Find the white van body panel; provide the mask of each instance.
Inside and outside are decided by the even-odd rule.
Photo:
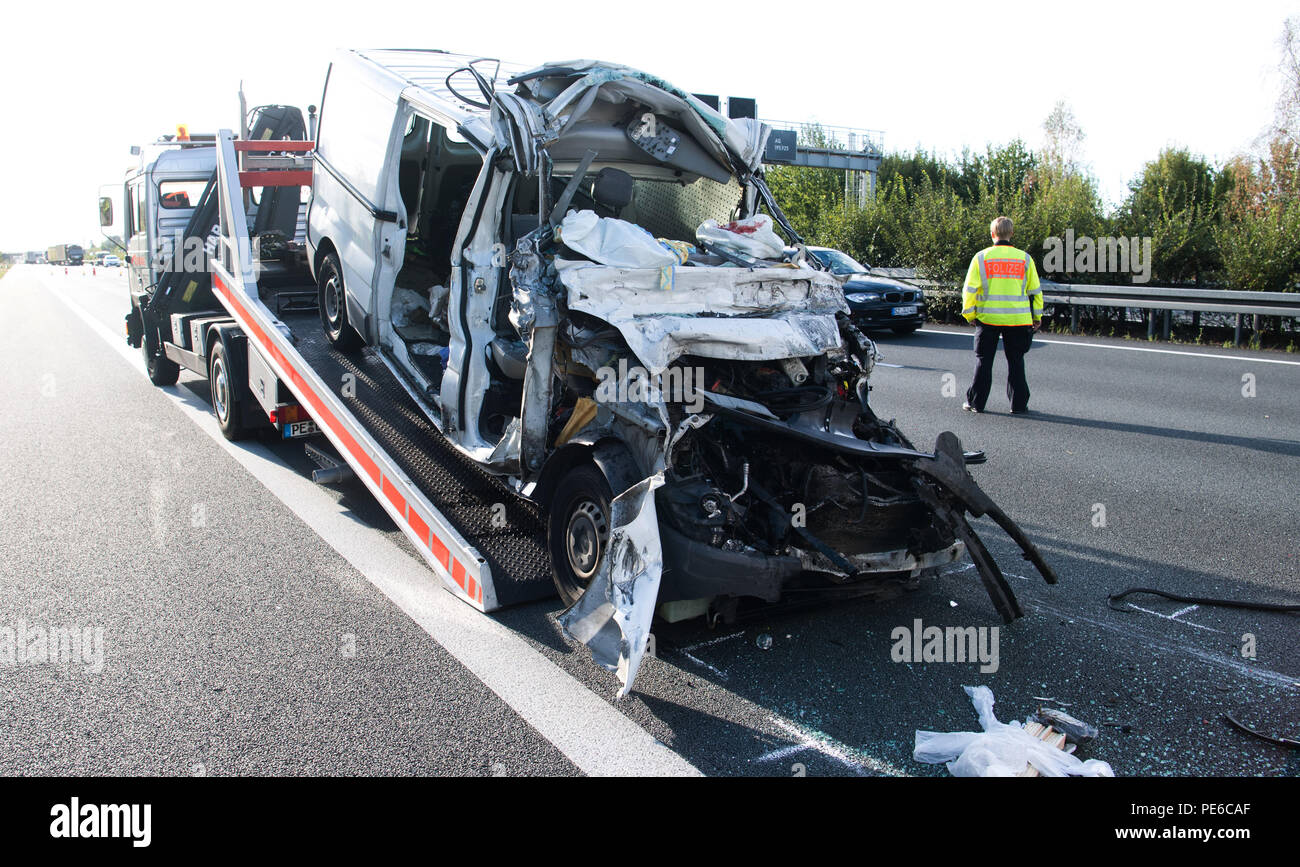
[[[456,411],[461,378],[450,371],[466,369],[466,418],[475,420],[491,378],[482,352],[493,335],[490,321],[502,260],[490,226],[479,236],[469,237],[475,213],[464,213],[452,251],[451,297],[459,297],[467,270],[462,268],[461,251],[470,244],[468,331],[458,315],[451,315],[451,327],[461,343],[467,336],[472,347],[467,358],[453,357],[438,400],[419,391],[428,385],[410,363],[404,342],[394,334],[389,314],[396,276],[404,259],[409,204],[401,200],[398,172],[406,126],[416,114],[465,139],[480,153],[492,137],[485,110],[467,103],[447,87],[447,76],[476,58],[435,50],[342,51],[331,64],[322,101],[307,236],[309,260],[317,277],[323,248],[332,247],[340,257],[351,325],[402,368],[405,379],[417,386],[411,393],[453,442],[477,459],[486,459],[495,444],[482,438],[475,422],[462,425]],[[499,208],[506,193],[505,174],[488,170],[481,174],[474,188],[478,197],[485,183],[497,184],[488,207]],[[482,292],[472,293],[476,281],[482,279]]]
[[[400,122],[398,103],[404,82],[354,52],[343,52],[331,65],[322,102],[313,175],[313,196],[308,218],[307,246],[314,275],[319,267],[322,242],[327,240],[337,253],[341,263],[350,319],[366,340],[374,342],[375,298],[379,294],[384,244],[403,237],[404,225],[381,219],[379,215],[391,209],[396,182],[390,184],[390,154]],[[391,287],[391,265],[388,278]]]

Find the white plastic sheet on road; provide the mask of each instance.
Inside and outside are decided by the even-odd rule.
[[[917,730],[915,736],[914,759],[919,762],[934,764],[945,762],[950,773],[958,777],[1018,777],[1031,765],[1043,776],[1059,777],[1074,776],[1114,777],[1114,772],[1107,762],[1096,760],[1084,761],[1029,734],[1019,722],[1000,723],[993,714],[994,697],[988,686],[973,687],[965,686],[965,690],[976,710],[983,731],[943,733]]]

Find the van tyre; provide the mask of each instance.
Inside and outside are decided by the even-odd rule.
[[[174,385],[178,381],[180,369],[179,365],[161,353],[158,347],[158,341],[153,329],[147,328],[142,336],[140,344],[144,362],[149,380],[156,386],[163,387]]]
[[[214,415],[223,434],[228,440],[238,440],[247,437],[249,432],[241,423],[243,407],[238,397],[238,390],[231,372],[229,360],[223,344],[219,340],[213,344],[209,360],[209,379]]]
[[[332,252],[327,254],[321,266],[318,278],[318,303],[322,325],[327,338],[333,347],[341,351],[349,351],[358,348],[362,342],[360,335],[351,325],[348,318],[346,298],[341,266],[337,255]]]
[[[559,480],[548,511],[548,546],[556,589],[566,606],[571,606],[585,593],[607,551],[609,537],[612,494],[611,488],[603,473],[594,464],[586,463],[573,468]]]

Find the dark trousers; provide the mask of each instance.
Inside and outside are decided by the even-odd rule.
[[[1021,411],[1027,408],[1030,394],[1026,378],[1024,357],[1030,346],[1033,334],[1032,326],[1001,326],[977,323],[974,340],[976,363],[973,383],[967,392],[967,403],[983,412],[991,389],[994,363],[1000,336],[1008,367],[1007,393],[1013,411]]]

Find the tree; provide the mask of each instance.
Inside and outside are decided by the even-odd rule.
[[[923,180],[933,185],[945,184],[949,175],[949,166],[935,155],[919,148],[911,153],[897,153],[884,155],[878,174],[878,190],[893,186],[897,180],[902,182],[901,191],[908,195],[919,187]]]
[[[1225,223],[1216,230],[1216,240],[1222,253],[1224,273],[1228,283],[1233,289],[1253,291],[1297,291],[1297,282],[1300,278],[1300,201],[1293,200],[1288,203],[1275,203],[1264,212],[1251,214],[1241,219]]]
[[[1042,158],[1043,174],[1053,177],[1061,177],[1080,173],[1080,162],[1085,134],[1068,103],[1060,99],[1044,121],[1045,143]]]
[[[1020,138],[1000,147],[989,146],[983,164],[982,182],[987,189],[982,197],[992,197],[992,209],[1004,213],[1010,211],[1017,198],[1021,196],[1032,198],[1038,179],[1039,159]]]
[[[1279,43],[1282,55],[1279,65],[1283,81],[1282,90],[1278,99],[1274,133],[1288,141],[1293,146],[1300,146],[1300,18],[1290,18],[1285,21]]]
[[[1224,188],[1216,182],[1216,172],[1206,161],[1184,149],[1167,148],[1154,160],[1146,164],[1141,172],[1129,185],[1130,191],[1115,220],[1121,235],[1153,238],[1153,277],[1157,282],[1178,283],[1193,281],[1198,285],[1217,271],[1221,264],[1215,229],[1219,218],[1219,210],[1216,192]]]

